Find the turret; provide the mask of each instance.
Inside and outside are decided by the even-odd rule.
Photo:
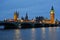
[[[18,12],[15,12],[14,15],[14,21],[17,22],[19,16]]]
[[[25,20],[28,20],[28,14],[26,12]]]

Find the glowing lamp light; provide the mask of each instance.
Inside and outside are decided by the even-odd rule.
[[[20,21],[23,22],[23,20]]]

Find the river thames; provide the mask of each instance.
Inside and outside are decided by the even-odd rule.
[[[41,28],[37,28],[25,29],[14,29],[4,30],[0,30],[0,40],[60,40],[60,27],[51,27],[43,28],[45,27]]]

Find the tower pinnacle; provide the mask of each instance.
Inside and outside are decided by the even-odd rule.
[[[28,15],[26,11],[25,21],[26,20],[28,20]]]
[[[54,10],[53,5],[51,9],[52,10]]]
[[[52,5],[51,9],[50,13],[51,11],[51,14],[54,14],[54,9]]]
[[[17,11],[15,12],[14,13],[14,21],[16,22],[18,20],[19,14]]]

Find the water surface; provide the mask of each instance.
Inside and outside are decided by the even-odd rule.
[[[49,27],[47,28],[37,28],[25,29],[18,29],[6,30],[0,30],[0,40],[60,40],[60,27]]]

